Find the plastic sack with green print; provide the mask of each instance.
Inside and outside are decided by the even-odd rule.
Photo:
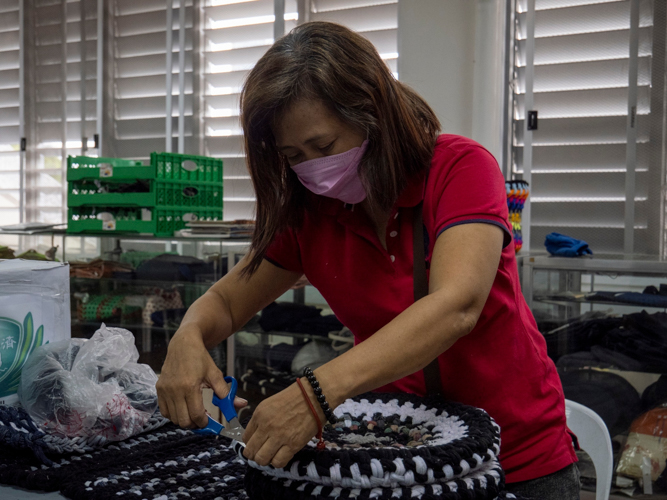
[[[70,338],[69,265],[56,262],[40,262],[16,259],[12,260],[0,260],[0,404],[11,405],[18,404],[17,390],[20,382],[22,368],[33,352],[41,345]]]

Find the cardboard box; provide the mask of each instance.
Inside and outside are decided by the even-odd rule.
[[[69,265],[65,263],[18,260],[0,260],[0,404],[9,405],[18,404],[17,390],[22,368],[31,353],[42,344],[71,338],[69,271]]]

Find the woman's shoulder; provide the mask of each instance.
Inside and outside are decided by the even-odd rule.
[[[485,170],[499,170],[498,163],[494,156],[483,146],[472,139],[463,136],[452,134],[442,134],[437,138],[436,142],[430,168],[430,175],[441,177],[462,169],[478,173]]]
[[[434,159],[440,156],[457,156],[463,153],[481,150],[487,154],[493,156],[481,144],[474,140],[464,136],[453,134],[440,134],[436,140],[434,151]]]

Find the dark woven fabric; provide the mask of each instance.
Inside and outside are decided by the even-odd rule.
[[[102,436],[77,437],[71,438],[44,432],[44,430],[38,428],[24,408],[0,405],[0,445],[4,445],[17,450],[30,450],[41,464],[49,466],[54,465],[49,455],[59,456],[68,453],[77,453],[81,454],[94,451],[114,442]],[[143,432],[154,431],[167,424],[168,420],[157,412],[144,425]]]
[[[332,487],[323,488],[319,494],[313,496],[315,485],[297,481],[280,480],[267,478],[261,472],[254,469],[248,468],[246,479],[247,492],[251,499],[292,500],[331,500]],[[483,486],[479,480],[475,480],[475,486],[471,490],[464,481],[458,480],[459,489],[458,493],[448,492],[438,494],[433,492],[433,486],[429,485],[424,486],[424,491],[418,500],[532,500],[521,496],[508,493],[495,486],[489,487]],[[343,489],[337,499],[348,499],[352,498],[360,500],[365,499],[389,500],[414,498],[409,488],[402,488],[402,496],[394,496],[394,490],[386,490],[381,492],[366,490],[355,492]],[[492,478],[488,477],[486,482],[492,482]]]
[[[132,498],[142,498],[168,500],[184,498],[237,500],[247,500],[243,485],[246,465],[230,446],[230,441],[224,438],[197,435],[170,424],[161,429],[141,435],[123,442],[115,443],[93,452],[84,454],[50,455],[53,465],[49,466],[40,463],[30,450],[18,450],[7,445],[0,445],[0,483],[19,486],[26,489],[46,491],[60,491],[64,496],[77,500]]]

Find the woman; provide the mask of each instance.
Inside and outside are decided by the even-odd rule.
[[[504,180],[493,157],[476,142],[456,135],[438,135],[440,125],[432,110],[416,93],[395,80],[369,41],[349,30],[331,23],[306,23],[276,42],[250,72],[242,93],[241,110],[248,164],[257,196],[256,228],[250,254],[191,307],[170,345],[158,387],[161,412],[183,427],[207,425],[200,389],[210,385],[221,397],[228,392],[225,382],[206,351],[243,326],[253,315],[286,291],[304,274],[326,299],[336,316],[355,333],[356,347],[314,371],[331,409],[349,397],[371,390],[425,393],[424,368],[436,358],[444,397],[485,409],[502,428],[501,462],[506,472],[509,490],[543,499],[579,499],[575,452],[566,426],[562,388],[556,370],[546,353],[546,345],[521,294],[508,217]],[[317,424],[296,383],[258,405],[244,435],[246,458],[282,468],[317,432]],[[424,243],[429,277],[427,296],[413,300],[413,224],[420,208],[423,212]],[[322,422],[326,416],[305,378],[303,382]]]

